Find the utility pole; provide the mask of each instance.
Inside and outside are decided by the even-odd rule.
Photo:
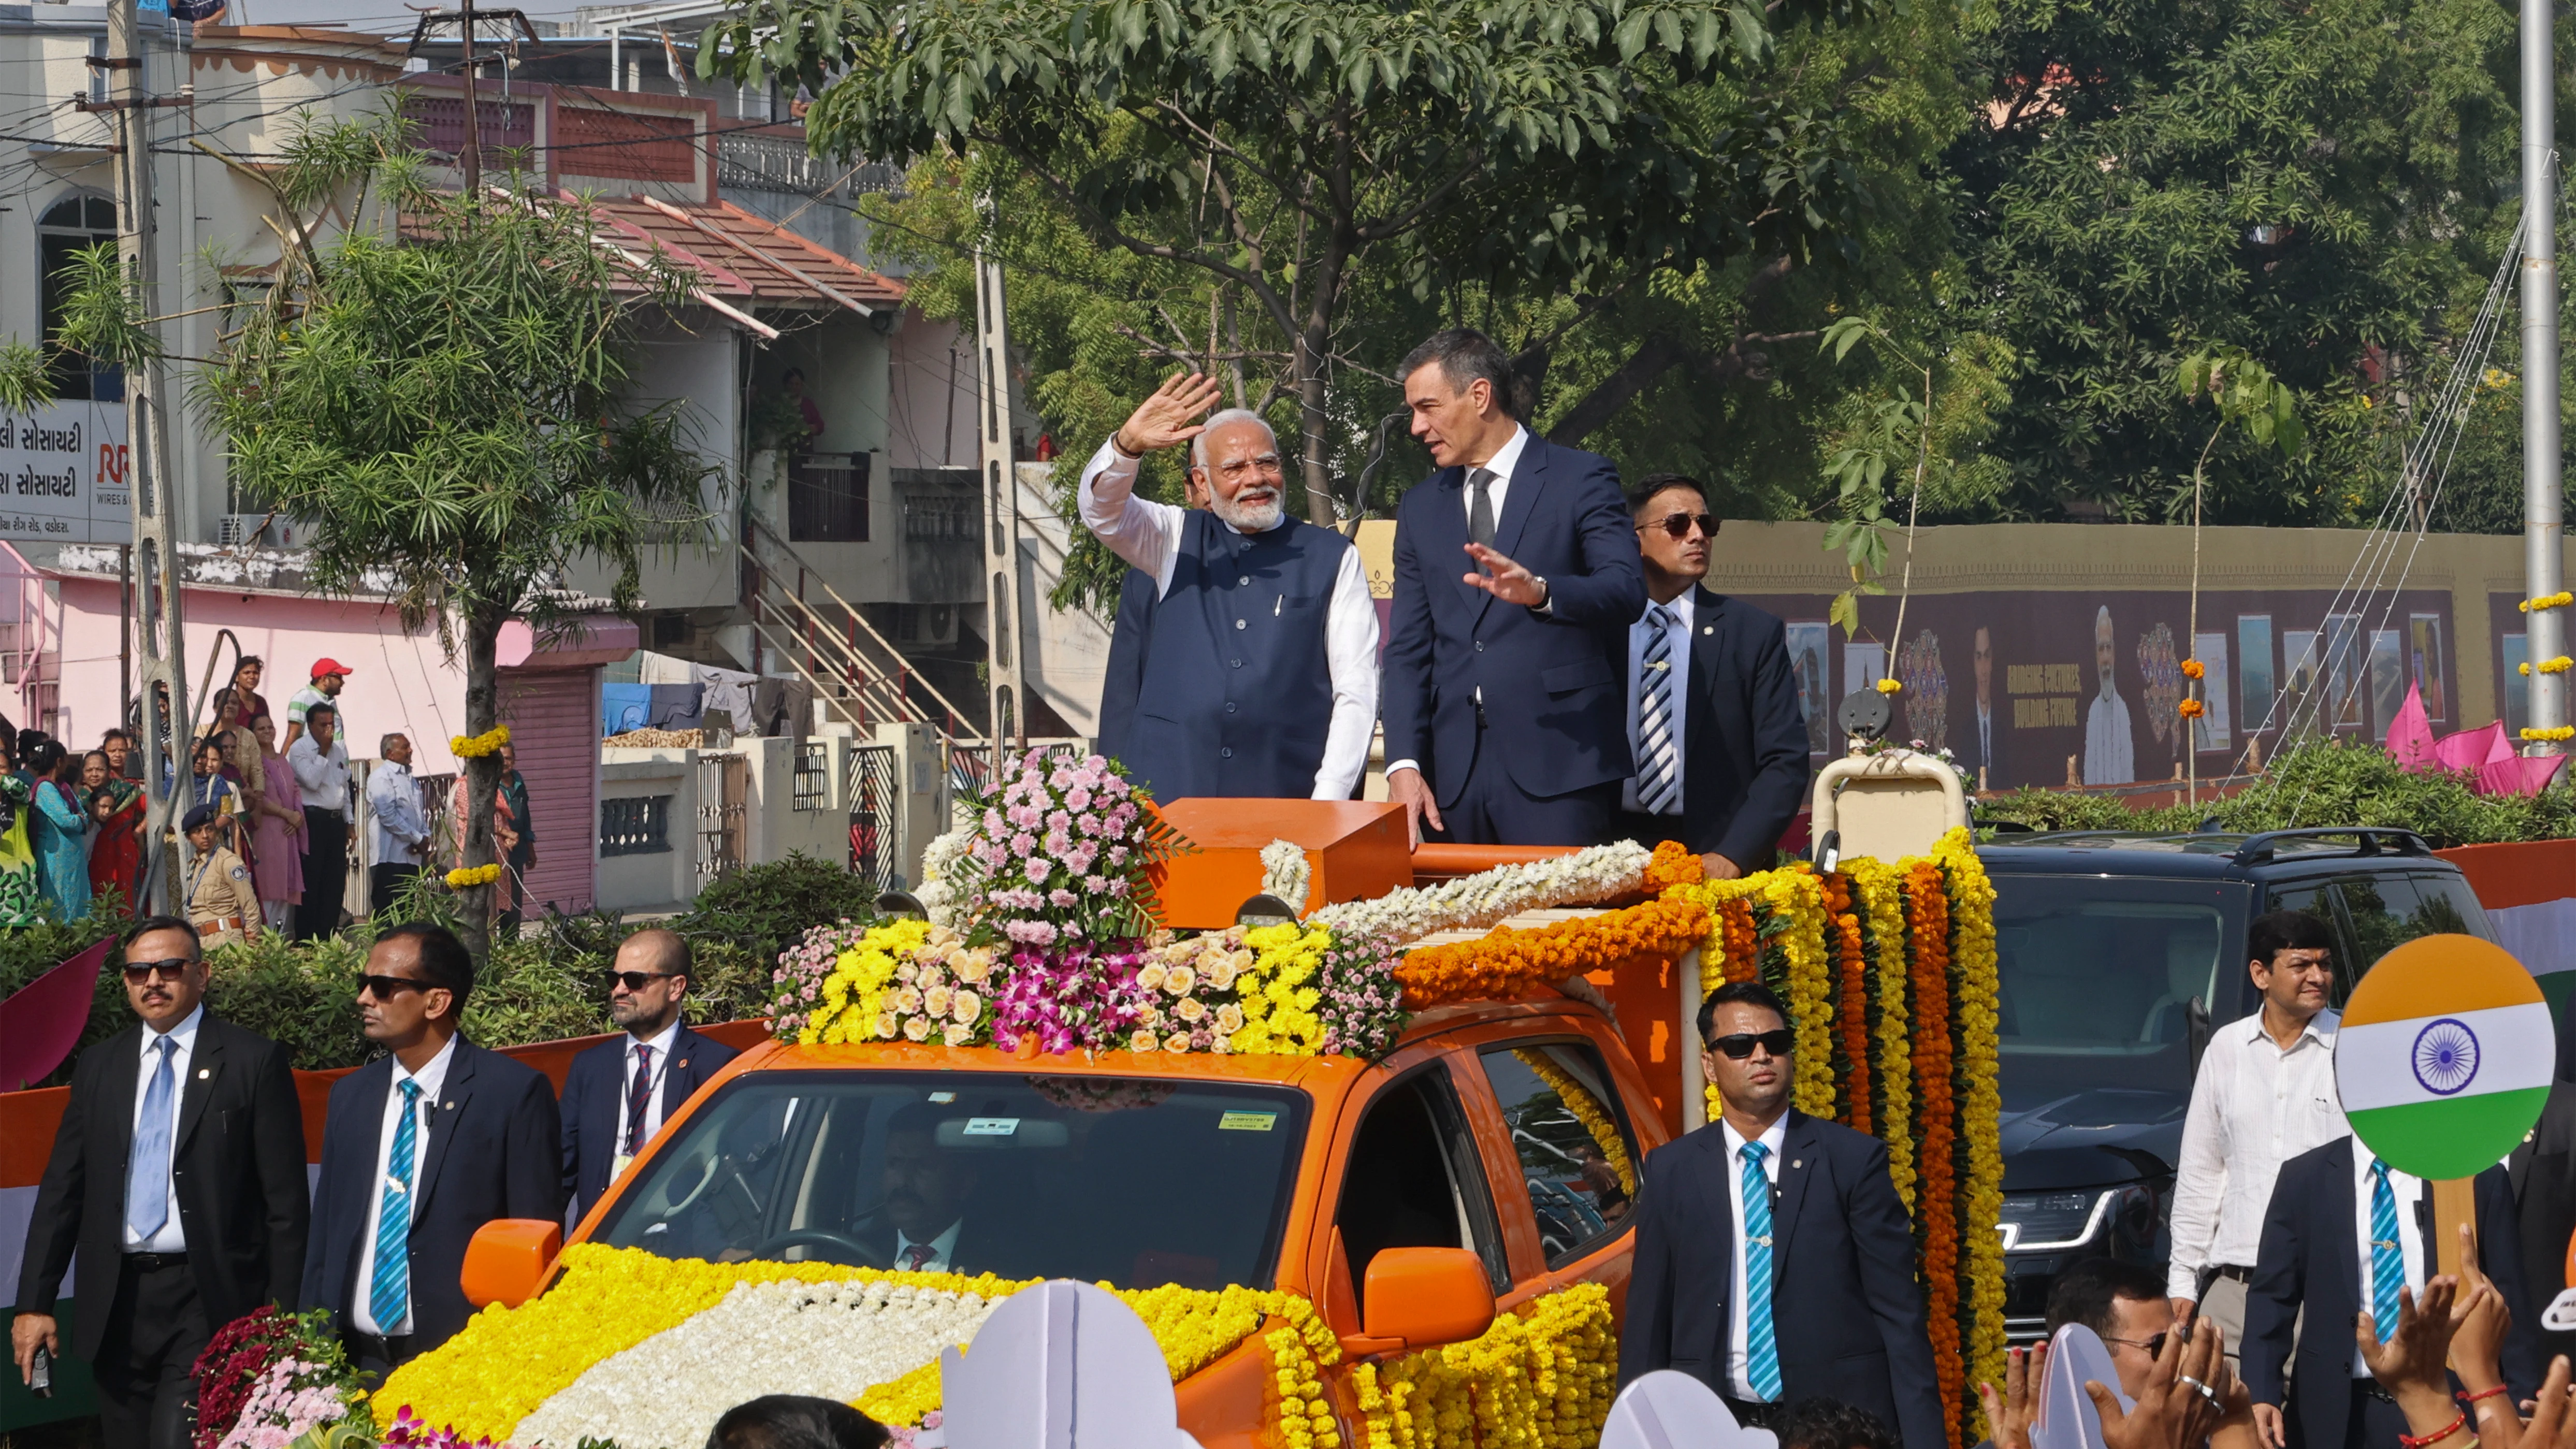
[[[175,512],[159,347],[151,357],[127,369],[124,379],[131,471],[132,557],[140,578],[135,631],[139,658],[143,767],[148,804],[145,822],[145,868],[139,880],[135,913],[183,911],[175,805],[181,743],[171,736],[190,719],[184,681],[183,577],[175,548]],[[135,0],[110,0],[107,67],[115,74],[110,105],[115,133],[119,264],[147,319],[160,316],[157,226],[153,195],[152,113],[162,104],[148,97],[148,47]],[[158,343],[160,323],[146,322]]]
[[[521,37],[533,45],[540,38],[523,10],[512,8],[478,9],[473,0],[461,0],[460,9],[421,11],[409,46],[416,55],[433,28],[449,24],[459,25],[462,38],[462,139],[459,158],[463,189],[469,196],[480,192],[481,178],[477,76],[479,64],[476,42],[478,22],[497,22],[505,32],[515,27]],[[508,103],[507,73],[505,68],[504,103]]]
[[[996,769],[1005,741],[1025,749],[1025,693],[1015,657],[1024,656],[1026,643],[1019,605],[1017,490],[1013,455],[1004,278],[999,263],[980,251],[975,256],[978,367],[980,402],[979,453],[988,505],[988,737],[994,749]]]
[[[2563,589],[2561,461],[2558,314],[2560,294],[2554,244],[2557,189],[2554,142],[2553,0],[2521,0],[2522,180],[2526,234],[2520,293],[2522,307],[2526,598],[2538,601]],[[2544,668],[2567,653],[2566,609],[2531,608],[2527,628],[2529,726],[2536,733],[2554,730],[2569,723],[2567,673]],[[2527,754],[2565,753],[2565,743],[2544,737],[2526,744]]]
[[[468,196],[480,196],[479,118],[477,112],[476,14],[473,0],[462,0],[459,15],[462,37],[463,65],[463,189]]]

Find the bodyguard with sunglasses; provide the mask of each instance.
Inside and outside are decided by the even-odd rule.
[[[1740,1422],[1766,1428],[1785,1405],[1820,1395],[1864,1409],[1896,1429],[1906,1449],[1946,1449],[1949,1441],[1915,1268],[1911,1221],[1892,1184],[1885,1144],[1864,1133],[1790,1109],[1794,1037],[1781,1001],[1760,982],[1739,982],[1712,991],[1699,1011],[1703,1071],[1724,1099],[1722,1119],[1651,1152],[1644,1161],[1637,1200],[1635,1254],[1620,1345],[1620,1382],[1663,1368],[1690,1373],[1726,1399]]]
[[[1718,525],[1699,483],[1679,474],[1652,474],[1627,493],[1641,551],[1648,603],[1627,634],[1627,722],[1636,774],[1623,785],[1617,833],[1649,846],[1673,839],[1700,853],[1709,878],[1728,879],[1768,865],[1808,786],[1808,735],[1781,619],[1703,586]]]
[[[576,1220],[590,1208],[670,1116],[737,1054],[734,1049],[687,1029],[680,1016],[693,971],[693,954],[687,939],[665,928],[637,932],[620,945],[608,974],[609,1014],[624,1034],[578,1054],[568,1070],[562,1100],[562,1182]]]
[[[544,1075],[509,1057],[474,1046],[459,1034],[458,1022],[475,980],[472,959],[454,933],[435,925],[405,924],[383,932],[369,952],[357,999],[366,1037],[389,1053],[332,1084],[300,1295],[303,1307],[331,1310],[357,1370],[377,1376],[447,1341],[472,1315],[459,1280],[467,1246],[483,1224],[503,1218],[561,1221],[560,1137],[556,1098]]]
[[[184,919],[159,915],[135,923],[124,935],[124,989],[139,1023],[81,1052],[27,1233],[11,1340],[20,1376],[32,1380],[35,1354],[71,1352],[92,1366],[106,1449],[187,1449],[195,1394],[189,1370],[217,1328],[267,1303],[293,1304],[308,1228],[304,1133],[288,1055],[278,1044],[210,1014],[202,1005],[209,978],[197,934]],[[69,1333],[57,1320],[57,1296],[76,1247],[80,1268]]]

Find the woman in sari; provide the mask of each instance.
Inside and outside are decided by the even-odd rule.
[[[78,803],[70,758],[59,743],[49,738],[28,750],[27,766],[37,776],[30,804],[31,845],[36,859],[38,885],[63,922],[78,921],[86,917],[91,898],[86,832],[87,814]]]
[[[140,860],[139,828],[148,804],[139,784],[118,777],[111,755],[103,749],[85,756],[83,779],[89,813],[98,830],[91,847],[91,878],[94,891],[114,887],[122,893],[124,907],[130,914],[137,910],[136,892]]]
[[[296,803],[301,798],[292,767],[276,746],[276,728],[273,719],[264,713],[252,718],[249,728],[261,754],[267,789],[253,807],[255,853],[252,868],[262,908],[269,926],[283,930],[289,925],[291,908],[300,903],[303,891],[302,848],[303,813]]]
[[[193,760],[194,773],[182,786],[181,814],[201,805],[214,809],[221,828],[219,832],[227,848],[241,854],[243,844],[238,826],[242,805],[242,791],[224,774],[225,758],[222,742],[213,738],[202,738],[196,742]]]

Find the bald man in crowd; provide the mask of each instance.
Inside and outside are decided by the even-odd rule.
[[[693,971],[693,952],[686,938],[669,929],[651,928],[626,938],[615,955],[607,982],[610,1017],[623,1034],[577,1055],[568,1072],[561,1100],[564,1182],[576,1223],[683,1104],[737,1054],[735,1050],[689,1029],[680,1018]]]

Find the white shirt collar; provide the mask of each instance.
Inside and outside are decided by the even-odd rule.
[[[1785,1144],[1785,1131],[1787,1114],[1785,1110],[1757,1139],[1746,1139],[1730,1120],[1721,1117],[1720,1121],[1731,1164],[1741,1165],[1743,1149],[1749,1140],[1757,1140],[1767,1149],[1768,1155],[1764,1165],[1767,1172],[1775,1168]]]
[[[206,1009],[201,1002],[167,1034],[172,1039],[174,1051],[180,1054],[191,1054]],[[146,1025],[140,1046],[141,1057],[147,1062],[152,1059],[156,1042],[161,1034]]]
[[[928,1242],[933,1252],[929,1261],[952,1266],[952,1256],[962,1229],[962,1217],[950,1224],[948,1228]],[[897,1262],[915,1243],[897,1228]]]
[[[1530,435],[1526,428],[1516,423],[1513,435],[1485,464],[1479,465],[1493,473],[1499,479],[1509,482],[1515,475],[1517,461],[1524,451]],[[1471,465],[1466,471],[1471,475],[1475,469]]]
[[[397,1092],[402,1081],[411,1079],[420,1085],[423,1101],[436,1101],[443,1087],[444,1078],[452,1064],[459,1038],[452,1034],[437,1054],[416,1073],[406,1069],[398,1058],[394,1060],[392,1081]]]
[[[654,1054],[654,1063],[657,1071],[667,1062],[681,1025],[680,1017],[675,1013],[673,1019],[660,1033],[649,1039],[638,1041],[630,1032],[624,1048],[627,1060],[631,1063],[636,1059],[636,1049],[640,1046],[650,1047]]]
[[[1695,621],[1695,596],[1698,589],[1694,586],[1672,600],[1664,603],[1660,607],[1672,614],[1676,622],[1672,627],[1687,633]],[[1658,606],[1651,598],[1637,620],[1637,626],[1642,628],[1648,624],[1650,612]]]
[[[2340,1013],[2331,1007],[2320,1011],[2305,1024],[2301,1034],[2303,1039],[2310,1038],[2330,1049],[2334,1046],[2339,1028]],[[2263,1023],[2263,1011],[2259,1008],[2245,1019],[2247,1024],[2243,1038],[2248,1043],[2271,1043],[2271,1038]]]

